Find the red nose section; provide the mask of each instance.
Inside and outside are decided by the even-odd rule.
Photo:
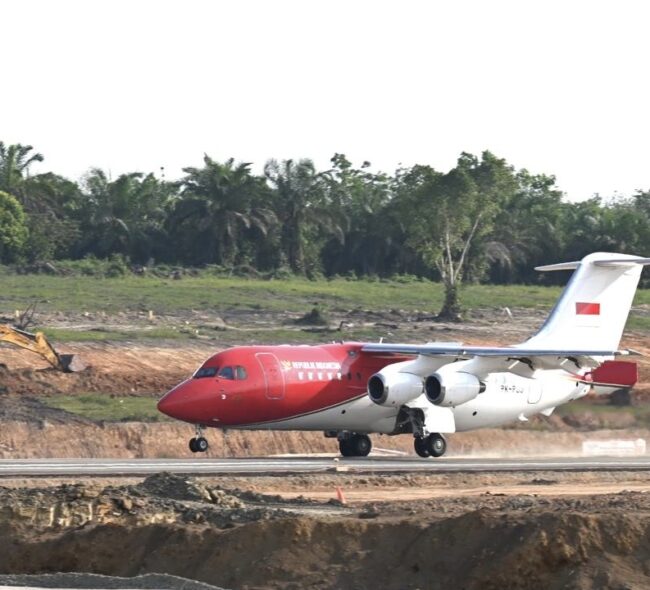
[[[196,412],[196,395],[200,390],[192,380],[188,380],[177,386],[160,399],[157,405],[159,411],[171,417],[176,419],[190,422],[194,421],[194,415]]]

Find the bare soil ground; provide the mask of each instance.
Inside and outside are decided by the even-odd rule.
[[[233,589],[385,589],[598,588],[637,589],[650,587],[650,478],[643,472],[589,473],[471,474],[368,476],[340,473],[283,477],[224,477],[198,481],[167,475],[120,481],[5,480],[0,488],[0,573],[32,573],[81,571],[130,577],[150,572],[173,574]],[[246,331],[288,322],[291,318],[251,316],[225,317],[217,337],[187,341],[138,340],[116,343],[75,343],[56,346],[62,352],[78,353],[91,368],[69,376],[51,370],[34,355],[13,349],[0,348],[0,457],[169,457],[189,455],[186,446],[192,427],[172,422],[99,423],[47,406],[53,396],[95,392],[109,396],[159,396],[193,371],[208,356],[228,345],[246,341]],[[649,438],[650,432],[637,424],[632,414],[617,424],[605,424],[596,412],[569,423],[555,415],[516,428],[482,430],[453,436],[449,454],[476,456],[483,455],[570,455],[579,453],[582,441],[588,438]],[[524,340],[540,322],[543,313],[514,311],[514,321],[493,311],[475,312],[472,322],[462,327],[435,323],[430,316],[406,317],[402,313],[342,312],[328,329],[312,332],[314,342],[348,338],[341,321],[363,326],[395,341],[462,341],[475,344],[505,344]],[[336,443],[317,433],[228,432],[210,431],[211,457],[336,451]],[[124,329],[143,326],[148,320],[144,314],[122,314],[114,318],[52,314],[47,324],[73,330],[113,323]],[[650,361],[642,356],[635,404],[645,404],[650,395]],[[375,447],[411,452],[411,437],[375,437]],[[650,354],[650,341],[644,333],[627,335],[624,345]],[[218,318],[203,314],[200,321],[216,327]],[[182,318],[156,318],[158,322],[187,321]],[[337,486],[343,492],[346,504],[337,501]]]
[[[156,398],[188,376],[208,357],[228,345],[239,342],[249,330],[284,325],[297,334],[312,329],[294,325],[295,314],[283,313],[261,314],[250,310],[222,318],[215,314],[187,312],[184,316],[156,316],[155,322],[172,324],[190,322],[225,326],[216,338],[172,341],[146,340],[134,341],[70,343],[57,345],[58,352],[78,354],[89,367],[81,373],[65,374],[52,369],[36,355],[14,348],[0,347],[0,457],[81,457],[104,456],[127,457],[160,456],[186,456],[191,427],[177,423],[99,423],[50,407],[47,402],[56,396],[95,393],[112,397],[141,396]],[[514,310],[512,319],[499,309],[473,311],[471,321],[460,325],[435,322],[431,315],[355,310],[342,311],[332,319],[332,326],[308,334],[314,343],[348,338],[346,325],[367,326],[397,341],[461,341],[474,344],[501,344],[521,341],[534,332],[545,314],[534,310]],[[449,452],[457,454],[508,453],[513,447],[521,454],[554,454],[578,451],[586,436],[583,432],[625,428],[624,437],[647,437],[647,424],[638,420],[634,412],[603,413],[587,411],[579,415],[540,417],[526,424],[515,424],[504,430],[491,430],[455,435]],[[252,433],[209,431],[213,456],[240,456],[299,452],[335,452],[336,444],[319,433]],[[40,319],[51,326],[82,330],[93,326],[114,325],[126,330],[144,328],[150,321],[145,313],[133,312],[108,316],[104,314],[50,314]],[[644,333],[631,333],[622,344],[648,355],[639,359],[640,381],[635,390],[635,404],[650,404],[650,342]],[[412,452],[412,441],[407,437],[376,437],[376,447]]]
[[[54,571],[82,571],[131,577],[151,572],[172,574],[234,589],[365,588],[407,589],[424,588],[576,588],[646,588],[650,583],[649,552],[646,540],[650,531],[650,495],[644,492],[618,489],[591,496],[567,493],[541,494],[530,490],[561,484],[508,474],[512,491],[490,492],[492,475],[476,476],[452,475],[443,483],[424,476],[400,476],[378,479],[347,476],[303,476],[286,480],[288,487],[300,485],[306,494],[293,498],[267,494],[268,478],[195,480],[163,474],[121,485],[104,482],[79,483],[37,488],[0,487],[0,530],[7,550],[0,552],[0,573],[38,573]],[[311,488],[340,486],[364,488],[374,501],[363,498],[343,504],[333,499],[307,497]],[[415,499],[408,495],[411,488],[446,488],[447,495]],[[577,474],[566,474],[571,485],[592,485]],[[627,486],[636,482],[638,474],[617,474]],[[392,501],[381,495],[390,488]],[[474,489],[464,494],[468,484]]]

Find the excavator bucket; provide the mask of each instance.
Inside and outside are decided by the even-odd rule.
[[[86,364],[82,361],[78,355],[70,354],[59,354],[58,356],[61,367],[63,371],[71,373],[78,372],[85,370]]]
[[[11,326],[4,325],[0,325],[0,342],[6,342],[35,353],[39,355],[43,358],[53,367],[58,370],[65,372],[79,372],[86,368],[85,364],[81,361],[77,355],[67,354],[58,354],[41,331],[34,334],[29,333]]]

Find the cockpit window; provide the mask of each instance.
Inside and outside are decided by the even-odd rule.
[[[218,377],[225,379],[231,380],[235,380],[235,375],[233,367],[229,366],[228,366],[221,368],[221,369],[218,373]]]
[[[237,366],[236,369],[236,378],[239,380],[243,380],[247,378],[247,373],[244,367],[242,366]]]
[[[218,371],[218,367],[201,367],[194,373],[194,378],[203,378],[212,377],[216,376]]]

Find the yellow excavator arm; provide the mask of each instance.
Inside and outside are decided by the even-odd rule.
[[[34,334],[20,330],[11,326],[4,325],[0,325],[0,342],[6,342],[35,353],[39,355],[43,358],[53,367],[58,370],[65,372],[74,372],[82,370],[84,368],[76,355],[64,354],[58,354],[51,344],[48,341],[42,332],[38,332]]]

